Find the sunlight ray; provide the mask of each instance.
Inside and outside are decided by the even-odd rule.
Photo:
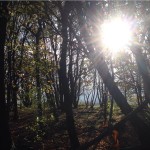
[[[116,53],[122,49],[123,49],[129,45],[132,39],[132,35],[130,34],[132,34],[130,24],[126,21],[119,19],[121,18],[115,18],[117,19],[113,19],[109,21],[106,21],[102,24],[101,29],[101,36],[102,34],[101,38],[103,47],[104,47],[112,51],[112,53]]]

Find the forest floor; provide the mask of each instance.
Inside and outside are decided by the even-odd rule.
[[[68,135],[66,130],[65,115],[66,114],[61,114],[59,117],[59,121],[57,122],[53,121],[53,117],[50,113],[46,112],[44,113],[43,126],[43,130],[39,130],[36,120],[36,113],[33,109],[29,108],[27,108],[19,110],[19,119],[15,122],[10,120],[10,128],[14,144],[17,150],[65,150],[69,149],[69,140]],[[83,144],[91,140],[101,133],[104,128],[102,114],[100,114],[99,108],[90,109],[90,108],[86,109],[82,107],[74,111],[74,114],[76,127],[79,140],[81,144]],[[119,140],[120,149],[129,148],[127,147],[140,145],[137,135],[132,126],[128,121],[120,130],[119,128],[119,136],[118,140]],[[108,136],[107,136],[96,145],[93,146],[89,149],[102,150],[109,150],[113,149],[113,143],[112,136],[110,135]],[[113,115],[113,119],[115,123],[116,122],[119,121],[122,117],[121,112],[120,114],[117,110],[118,114]]]

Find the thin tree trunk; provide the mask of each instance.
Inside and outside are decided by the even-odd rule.
[[[13,50],[12,53],[12,77],[13,85],[11,91],[12,89],[12,96],[13,110],[13,114],[14,112],[13,116],[13,120],[16,121],[18,118],[18,114],[17,99],[17,93],[18,87],[17,82],[17,78],[15,70],[15,50]]]
[[[39,65],[40,61],[39,46],[39,41],[41,33],[41,29],[40,24],[39,22],[39,27],[37,32],[35,36],[36,42],[36,48],[35,57],[34,57],[36,62],[36,66],[35,70],[36,74],[36,81],[37,95],[37,115],[39,118],[39,120],[41,120],[42,114],[42,110],[41,95],[41,87],[40,74],[40,70]]]
[[[10,107],[11,97],[12,82],[11,73],[11,51],[9,51],[7,52],[8,58],[7,56],[8,60],[7,59],[8,67],[7,80],[7,104],[8,118],[9,118]]]
[[[15,86],[13,89],[12,99],[13,103],[13,110],[14,114],[13,119],[15,122],[18,118],[18,112],[17,99],[17,88]]]

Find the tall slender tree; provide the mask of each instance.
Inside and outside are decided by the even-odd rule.
[[[64,105],[66,114],[66,118],[67,128],[69,135],[71,147],[73,149],[77,149],[79,146],[79,141],[76,132],[74,119],[73,115],[72,104],[72,97],[70,95],[69,84],[67,74],[66,62],[68,46],[68,35],[67,31],[68,23],[68,18],[71,8],[70,2],[65,2],[64,8],[63,6],[61,10],[62,24],[62,36],[63,40],[62,45],[61,57],[60,64],[60,84],[62,85],[59,87],[63,89],[64,101]]]

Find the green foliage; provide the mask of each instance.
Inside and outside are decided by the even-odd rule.
[[[51,114],[49,119],[48,119],[45,117],[43,117],[40,119],[37,117],[36,121],[31,125],[27,127],[26,126],[26,130],[30,130],[28,131],[34,133],[35,137],[34,135],[34,142],[42,142],[40,141],[44,140],[45,136],[46,135],[48,130],[51,130],[49,126],[50,126],[51,122],[52,124],[54,120],[54,116]]]

